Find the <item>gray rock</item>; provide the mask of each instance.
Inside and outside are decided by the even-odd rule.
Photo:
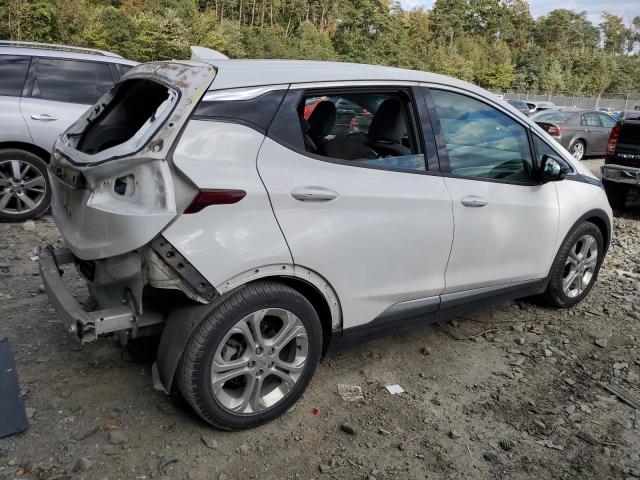
[[[218,447],[218,443],[216,438],[211,435],[205,434],[204,433],[201,437],[202,442],[204,443],[207,448],[211,449],[215,449]]]
[[[250,450],[248,445],[246,444],[241,444],[236,450],[236,452],[242,455],[246,455],[248,454]]]
[[[33,419],[37,411],[35,408],[30,407],[26,407],[25,409],[25,413],[28,419]]]
[[[600,443],[598,439],[595,436],[588,432],[584,431],[579,431],[576,433],[576,437],[592,445],[599,445]]]
[[[490,463],[498,463],[499,461],[498,455],[493,452],[487,452],[483,454],[483,456],[484,460]]]
[[[319,467],[320,472],[323,473],[328,473],[332,470],[331,469],[330,465],[324,464],[320,464]]]
[[[353,426],[347,423],[343,423],[340,425],[340,429],[344,432],[350,435],[354,435],[357,433],[356,432]]]
[[[117,430],[110,430],[108,437],[108,440],[110,444],[115,445],[120,445],[125,444],[129,441],[128,440],[127,436],[120,430],[115,429]]]
[[[599,338],[601,339],[596,339],[594,342],[595,345],[601,348],[606,348],[608,344],[608,339],[606,338]]]
[[[398,444],[397,447],[400,451],[402,451],[406,450],[407,446],[408,445],[404,442],[402,442]]]
[[[22,224],[22,228],[26,231],[33,231],[36,229],[36,225],[34,221],[30,220],[28,220]]]
[[[81,457],[76,462],[74,470],[79,472],[88,470],[92,465],[91,461],[87,458],[85,457]]]
[[[499,446],[505,451],[511,451],[513,448],[513,442],[509,441],[511,440],[500,440],[499,442]]]
[[[519,345],[524,345],[526,341],[525,338],[521,337],[519,337],[515,339],[515,343]]]
[[[452,429],[452,430],[449,431],[449,437],[453,439],[458,439],[462,436],[457,431]]]

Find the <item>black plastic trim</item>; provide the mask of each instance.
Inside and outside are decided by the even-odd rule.
[[[417,307],[404,309],[394,315],[382,314],[366,324],[342,330],[343,331],[333,333],[329,350],[335,350],[390,334],[402,332],[418,326],[422,326],[441,321],[456,315],[500,302],[540,294],[546,289],[548,280],[544,278],[535,280],[472,290],[450,294],[441,295],[439,307],[434,311],[433,305],[417,303]]]

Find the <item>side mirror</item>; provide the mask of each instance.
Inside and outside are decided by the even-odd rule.
[[[543,183],[554,181],[558,181],[564,179],[567,173],[571,172],[570,166],[562,159],[558,157],[548,155],[544,154],[542,158],[541,173],[541,179]]]

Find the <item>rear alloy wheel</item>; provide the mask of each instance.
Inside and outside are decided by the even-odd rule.
[[[581,160],[584,156],[586,150],[584,142],[580,140],[577,140],[572,146],[570,150],[571,155],[577,160]]]
[[[0,221],[22,221],[36,218],[46,211],[49,206],[51,193],[46,164],[37,156],[29,152],[11,149],[0,151]]]
[[[602,234],[598,227],[590,222],[584,222],[569,234],[563,243],[555,259],[551,269],[547,290],[543,295],[545,302],[551,306],[560,307],[570,307],[580,302],[589,292],[595,282],[600,268],[604,247]]]
[[[200,416],[212,425],[225,430],[236,430],[255,427],[276,418],[290,408],[303,393],[317,367],[322,345],[322,334],[317,314],[311,304],[296,291],[282,284],[264,281],[253,284],[233,294],[211,312],[194,332],[185,350],[179,367],[178,382],[183,395]]]

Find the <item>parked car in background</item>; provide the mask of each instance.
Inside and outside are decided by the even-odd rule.
[[[623,209],[630,189],[640,189],[640,111],[627,111],[625,116],[617,122],[611,131],[606,148],[605,157],[605,163],[602,169],[602,180],[612,208]]]
[[[632,118],[640,116],[640,109],[636,110],[625,110],[616,112],[613,114],[613,118],[617,121],[622,120],[628,118]]]
[[[615,110],[613,108],[609,107],[605,107],[603,108],[598,108],[597,110],[601,112],[605,113],[609,115],[613,115],[615,112]]]
[[[249,429],[274,419],[291,408],[309,384],[323,352],[340,345],[442,319],[495,301],[540,294],[548,305],[563,308],[578,304],[592,289],[612,236],[612,213],[600,181],[534,123],[488,91],[450,77],[403,69],[337,63],[263,60],[214,60],[206,62],[161,62],[139,65],[60,137],[52,154],[53,215],[67,249],[40,248],[40,276],[62,323],[72,336],[85,343],[115,332],[122,340],[161,334],[153,374],[156,387],[168,393],[176,387],[204,421],[227,430]],[[83,311],[61,277],[60,266],[75,265],[95,300],[95,311]],[[363,108],[372,116],[368,125],[353,133],[343,128],[350,115],[365,115]],[[304,108],[316,105],[305,120]]]
[[[529,107],[530,115],[546,110],[556,108],[558,107],[552,102],[548,101],[540,101],[538,102],[526,102],[528,107]]]
[[[581,160],[584,156],[604,154],[609,134],[616,122],[610,115],[596,110],[590,110],[567,108],[559,108],[557,109],[544,111],[532,116],[533,120],[572,154],[576,159]]]
[[[522,113],[526,116],[530,116],[531,112],[528,104],[525,102],[521,100],[514,99],[510,99],[506,101],[513,106]]]
[[[59,135],[65,130],[103,94],[113,86],[127,70],[137,64],[110,52],[68,46],[20,42],[0,41],[0,221],[22,221],[35,218],[48,209],[51,195],[50,183],[47,174],[47,166],[53,146]]]

